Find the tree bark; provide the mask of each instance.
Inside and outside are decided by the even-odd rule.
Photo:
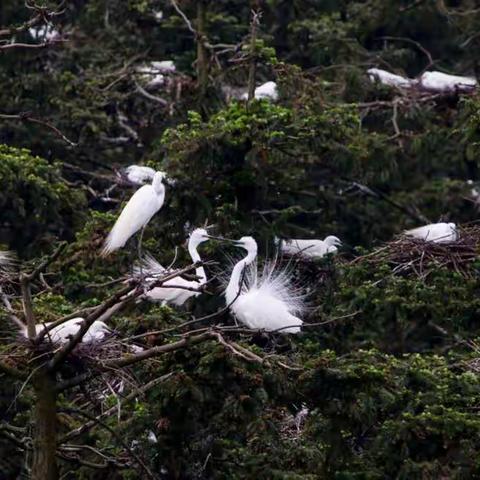
[[[34,417],[33,462],[31,480],[58,480],[58,470],[56,460],[57,434],[56,427],[56,400],[55,378],[53,373],[42,371],[35,376],[33,382],[36,398]]]

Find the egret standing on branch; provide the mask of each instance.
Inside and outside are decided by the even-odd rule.
[[[207,281],[206,274],[202,265],[196,268],[197,280],[187,280],[179,276],[165,282],[162,286],[156,287],[148,291],[145,295],[146,298],[154,302],[170,303],[177,306],[181,306],[190,298],[200,295],[200,289]],[[134,273],[141,276],[145,274],[148,275],[147,281],[155,281],[155,275],[164,275],[169,272],[152,257],[149,256],[144,259],[141,266],[134,269]],[[188,244],[188,250],[194,263],[202,261],[196,248],[202,243],[209,240],[206,229],[197,228],[191,233]]]
[[[234,245],[247,250],[247,256],[234,265],[225,293],[226,302],[237,319],[249,328],[270,331],[278,331],[284,333],[298,333],[303,323],[296,315],[304,311],[303,298],[292,289],[288,272],[275,270],[275,263],[267,264],[259,278],[256,266],[254,262],[257,256],[257,242],[251,237],[243,237],[237,241],[233,241]]]
[[[124,246],[128,239],[138,231],[144,228],[153,216],[162,206],[164,202],[165,192],[165,188],[163,182],[164,172],[155,172],[151,185],[144,185],[136,191],[122,211],[114,226],[106,239],[102,252],[102,256],[106,256],[112,252]],[[140,237],[139,245],[142,243]]]

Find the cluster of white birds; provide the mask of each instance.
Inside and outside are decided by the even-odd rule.
[[[246,251],[246,255],[234,265],[230,273],[224,280],[226,305],[238,321],[249,328],[273,332],[294,333],[300,332],[303,322],[300,317],[305,311],[304,295],[294,288],[289,270],[276,268],[275,262],[266,262],[263,270],[259,272],[256,265],[258,248],[255,239],[249,236],[234,240],[212,236],[203,228],[197,228],[189,235],[188,250],[193,263],[201,263],[198,246],[211,239],[229,243]],[[162,207],[165,197],[165,173],[140,166],[132,166],[124,170],[130,182],[139,186],[151,178],[151,183],[142,185],[132,196],[120,214],[106,239],[102,252],[105,256],[124,246],[133,235],[144,228],[151,219]],[[190,280],[177,276],[147,290],[142,297],[148,300],[182,307],[190,298],[199,296],[208,279],[204,267],[197,264],[194,280]],[[317,259],[329,254],[335,254],[341,244],[340,238],[329,236],[323,240],[311,239],[274,239],[279,251],[286,255],[296,255],[308,259]],[[436,223],[405,231],[404,235],[429,242],[442,243],[455,242],[459,237],[456,225],[452,223]],[[147,254],[133,269],[134,273],[147,287],[171,272]],[[84,319],[75,318],[51,329],[45,337],[52,343],[64,343],[77,333]],[[92,325],[82,341],[86,343],[102,341],[112,332],[104,322],[97,320]],[[0,252],[0,268],[10,265],[13,257],[9,252]],[[37,334],[44,330],[45,324],[38,324]],[[23,325],[21,333],[27,337],[27,330]]]
[[[225,294],[226,302],[236,319],[249,328],[295,333],[299,332],[303,321],[298,317],[304,310],[302,296],[292,288],[289,275],[269,263],[260,274],[255,265],[257,257],[257,242],[251,237],[243,237],[237,241],[211,236],[205,229],[197,228],[189,235],[188,250],[194,263],[202,261],[197,249],[202,243],[212,239],[228,242],[247,251],[246,256],[234,265],[231,275],[226,283]],[[130,166],[122,172],[132,184],[142,184],[145,180],[153,177],[151,184],[143,185],[134,193],[122,211],[106,240],[102,252],[103,257],[124,246],[128,239],[144,227],[162,206],[165,198],[164,172],[154,172],[148,168],[140,166]],[[202,287],[207,281],[206,271],[199,265],[196,269],[196,280],[187,280],[179,276],[169,280],[160,286],[153,287],[144,294],[144,298],[156,302],[167,303],[177,306],[183,305],[187,300],[200,294]],[[335,253],[341,242],[337,237],[330,236],[323,240],[277,240],[279,249],[287,255],[300,255],[306,258],[318,258],[330,253]],[[168,270],[150,256],[145,256],[134,269],[134,276],[142,278],[147,287],[166,274]]]
[[[415,88],[425,91],[435,93],[464,92],[471,92],[477,87],[478,83],[475,78],[469,77],[452,75],[437,71],[429,71],[425,72],[417,79],[413,79],[394,74],[384,70],[376,68],[372,68],[366,71],[369,77],[372,82],[379,82],[385,85],[406,89]]]
[[[148,89],[154,89],[164,85],[165,83],[165,76],[174,74],[176,71],[176,67],[173,61],[169,60],[165,60],[161,61],[153,61],[140,65],[135,68],[135,72],[139,75],[139,79],[143,81]]]
[[[29,29],[29,33],[31,37],[35,40],[40,41],[50,41],[60,37],[60,33],[54,29],[52,25],[48,24],[43,24],[45,25],[30,27]]]

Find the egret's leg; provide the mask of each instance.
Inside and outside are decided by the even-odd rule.
[[[138,255],[140,261],[142,258],[142,244],[145,227],[144,225],[141,230],[138,242]]]
[[[145,228],[145,225],[144,225],[141,230],[138,242],[137,251],[138,256],[139,260],[140,268],[140,276],[143,280],[143,276],[142,257],[142,246],[143,236]]]

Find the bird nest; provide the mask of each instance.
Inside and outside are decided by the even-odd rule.
[[[65,363],[66,368],[80,371],[87,367],[94,370],[98,366],[104,361],[115,360],[127,354],[137,353],[139,347],[123,342],[113,334],[100,341],[94,342],[82,342],[78,344],[68,356]],[[23,337],[18,337],[8,350],[1,357],[6,363],[13,367],[18,368],[27,367],[33,356],[40,361],[46,362],[49,361],[64,343],[51,343],[45,340],[32,351],[30,341]]]
[[[480,248],[480,226],[475,225],[458,229],[458,240],[442,243],[437,243],[406,236],[402,236],[395,240],[388,243],[369,254],[356,259],[351,263],[366,263],[373,266],[387,263],[392,269],[392,274],[399,275],[408,275],[413,274],[424,281],[430,273],[439,269],[448,269],[456,272],[466,278],[472,278],[477,275],[474,263],[477,259]]]

